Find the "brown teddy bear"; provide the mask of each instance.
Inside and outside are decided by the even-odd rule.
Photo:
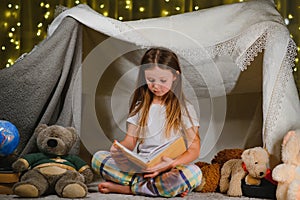
[[[25,155],[15,161],[12,165],[13,170],[17,172],[21,172],[25,173],[21,176],[20,181],[13,185],[13,193],[21,197],[38,197],[47,194],[55,194],[55,193],[61,197],[68,198],[79,198],[87,196],[87,188],[86,184],[92,181],[93,177],[93,173],[87,163],[77,156],[68,154],[70,150],[75,143],[78,137],[76,131],[73,127],[64,127],[56,125],[48,126],[44,124],[40,124],[35,130],[37,137],[36,142],[40,153],[33,153]]]
[[[215,164],[211,164],[204,162],[199,161],[199,162],[194,163],[201,169],[202,173],[202,181],[200,185],[196,188],[195,189],[196,192],[200,192],[204,193],[215,192],[217,189],[219,183],[220,175],[220,164],[216,163]]]
[[[201,161],[194,163],[201,169],[202,173],[202,181],[200,185],[195,190],[195,191],[204,193],[215,192],[218,190],[219,182],[221,174],[221,169],[224,163],[229,160],[232,159],[240,159],[243,151],[243,149],[225,149],[220,151],[215,155],[210,164],[206,162],[201,162]]]
[[[276,193],[276,199],[281,200],[289,200],[300,199],[300,130],[295,131],[289,131],[285,136],[282,143],[282,151],[281,149],[282,159],[283,163],[276,166],[273,170],[272,176],[274,180],[278,182]]]
[[[255,147],[243,151],[242,156],[241,154],[241,159],[233,159],[226,161],[221,169],[221,176],[219,185],[221,193],[226,193],[230,196],[242,196],[242,181],[245,177],[246,184],[251,185],[259,185],[262,178],[264,178],[268,172],[269,156],[268,152],[264,148],[260,147]]]
[[[226,161],[233,159],[241,159],[241,156],[244,150],[245,149],[240,149],[236,148],[234,149],[225,149],[218,152],[214,157],[211,162],[212,163],[216,163],[220,164],[220,167],[222,167]]]

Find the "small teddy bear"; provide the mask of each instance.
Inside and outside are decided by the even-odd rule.
[[[225,149],[220,151],[219,151],[214,157],[211,162],[211,164],[206,162],[203,162],[199,161],[195,163],[201,170],[202,172],[202,181],[200,185],[194,190],[197,192],[207,193],[216,192],[218,189],[219,183],[221,175],[221,169],[224,163],[229,160],[232,159],[240,159],[243,151],[243,149]]]
[[[287,133],[286,134],[283,139],[281,152],[282,158],[283,163],[276,166],[273,170],[272,176],[274,180],[278,182],[276,193],[276,198],[279,200],[291,200],[300,199],[300,130],[295,130],[297,131],[292,130]]]
[[[221,193],[226,193],[230,196],[236,196],[234,197],[242,196],[242,181],[245,177],[246,184],[251,185],[260,185],[260,179],[266,176],[268,170],[269,158],[269,154],[264,148],[260,147],[255,147],[248,149],[244,150],[241,156],[241,159],[233,159],[226,161],[221,169],[221,176],[219,185]]]
[[[55,193],[61,197],[68,198],[81,198],[86,196],[88,191],[86,184],[92,181],[93,177],[93,173],[87,163],[77,156],[68,154],[70,150],[75,143],[78,137],[76,131],[73,127],[64,127],[56,125],[49,126],[42,124],[35,129],[36,141],[37,146],[40,152],[27,154],[15,161],[12,165],[13,170],[17,172],[23,172],[19,182],[13,185],[13,193],[21,197],[38,197],[43,195]]]

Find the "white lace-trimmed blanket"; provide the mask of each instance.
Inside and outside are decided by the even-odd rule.
[[[210,159],[218,151],[225,148],[244,147],[263,144],[272,155],[271,164],[280,162],[280,144],[283,136],[288,130],[300,127],[300,108],[298,95],[292,74],[292,69],[296,51],[296,47],[281,17],[270,0],[259,0],[228,5],[167,17],[124,22],[102,16],[83,4],[63,12],[49,26],[47,39],[13,67],[22,70],[27,62],[33,68],[41,65],[40,58],[48,61],[41,64],[57,78],[44,85],[51,77],[43,77],[43,73],[33,73],[34,79],[45,78],[37,81],[39,88],[46,87],[48,92],[42,95],[41,102],[32,110],[36,111],[28,121],[30,131],[39,122],[76,126],[80,131],[81,139],[91,153],[99,149],[109,148],[111,139],[122,137],[124,133],[128,102],[135,86],[136,68],[143,51],[150,46],[161,46],[172,49],[179,55],[183,70],[186,96],[196,104],[200,119],[200,131],[202,140],[201,159]],[[21,118],[14,107],[0,112],[6,119]],[[13,73],[7,68],[0,76],[8,78]],[[5,106],[9,101],[5,100],[0,107]],[[23,101],[19,97],[14,105]],[[23,141],[30,141],[30,134]],[[1,89],[5,84],[1,78]],[[242,82],[240,86],[240,77],[245,77]],[[27,152],[30,145],[24,145]],[[14,96],[21,96],[10,91]],[[24,153],[23,148],[18,150]],[[4,98],[2,93],[0,98]]]

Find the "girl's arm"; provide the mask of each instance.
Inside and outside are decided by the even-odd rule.
[[[135,147],[137,142],[137,137],[135,137],[137,130],[137,126],[130,123],[129,122],[127,129],[127,133],[123,141],[120,142],[121,144],[127,148],[132,151]]]
[[[188,147],[186,151],[180,156],[174,160],[174,161],[171,165],[171,167],[174,167],[181,164],[187,164],[194,161],[195,160],[199,157],[200,153],[200,140],[198,128],[200,128],[195,126],[188,129],[187,128],[186,134],[187,132]]]

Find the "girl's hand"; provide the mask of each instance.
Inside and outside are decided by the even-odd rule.
[[[174,167],[173,166],[172,164],[174,161],[174,160],[168,157],[162,157],[161,163],[160,163],[155,166],[151,168],[148,168],[143,171],[145,174],[144,173],[144,178],[151,178],[155,177],[161,173],[162,172],[169,170]]]
[[[110,151],[111,155],[118,167],[120,169],[125,172],[128,172],[130,169],[130,163],[128,159],[123,155],[121,150],[113,144],[110,149]]]

